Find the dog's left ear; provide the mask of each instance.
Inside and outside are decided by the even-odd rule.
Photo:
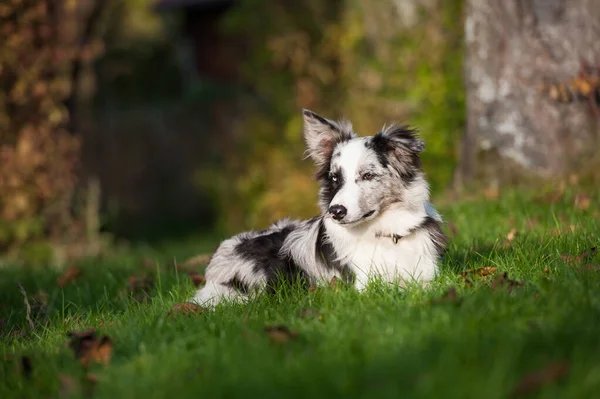
[[[303,133],[305,140],[308,154],[319,168],[325,166],[329,161],[332,153],[336,144],[342,141],[351,139],[355,136],[352,130],[352,125],[348,122],[335,122],[320,116],[309,110],[303,109],[304,128]]]
[[[416,154],[423,152],[425,149],[425,142],[418,137],[418,130],[407,125],[392,125],[382,130],[382,136],[387,139],[389,146],[397,146]]]

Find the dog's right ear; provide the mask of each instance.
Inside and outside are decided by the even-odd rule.
[[[303,109],[304,128],[303,133],[306,144],[308,154],[319,168],[325,166],[329,161],[334,148],[336,144],[342,141],[351,139],[355,136],[352,130],[352,125],[348,122],[343,122],[339,123],[324,118],[309,110]]]

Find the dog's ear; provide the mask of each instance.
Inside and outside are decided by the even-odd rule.
[[[413,153],[417,154],[425,150],[425,142],[418,137],[418,130],[407,125],[402,125],[394,124],[388,127],[384,127],[381,134],[387,140],[389,147],[400,147]]]
[[[371,145],[380,153],[386,154],[385,159],[389,164],[398,174],[402,181],[411,182],[421,166],[419,154],[425,150],[425,142],[417,136],[417,130],[405,125],[392,125],[388,127],[384,127],[382,131],[374,136]]]
[[[308,157],[309,155],[318,167],[322,167],[329,162],[331,155],[336,144],[342,141],[351,139],[355,136],[352,130],[352,125],[348,122],[335,122],[322,117],[309,110],[303,109],[304,128],[303,133],[306,144]]]

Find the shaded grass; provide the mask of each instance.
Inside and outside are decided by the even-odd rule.
[[[194,291],[190,279],[168,260],[211,249],[215,242],[204,242],[205,247],[145,248],[82,264],[83,276],[63,289],[56,286],[57,271],[4,269],[0,283],[0,317],[7,318],[0,342],[0,397],[56,397],[62,389],[57,375],[67,375],[84,382],[84,372],[66,344],[66,332],[94,327],[114,340],[114,353],[110,366],[93,365],[90,370],[100,379],[92,391],[76,390],[70,396],[91,396],[96,398],[135,397],[319,397],[336,396],[371,397],[418,397],[503,398],[511,395],[514,385],[526,374],[556,361],[569,363],[571,371],[562,380],[541,386],[532,396],[564,398],[588,398],[596,395],[600,385],[600,271],[581,268],[586,263],[599,264],[598,254],[580,264],[567,264],[560,254],[576,254],[598,245],[597,193],[587,211],[573,206],[573,193],[568,193],[556,203],[548,203],[531,194],[514,192],[494,201],[484,200],[458,203],[441,210],[457,229],[442,264],[442,274],[428,287],[400,288],[375,284],[363,295],[348,287],[326,288],[307,293],[293,287],[282,288],[272,297],[262,296],[245,305],[233,304],[220,306],[215,312],[194,316],[166,316],[173,304],[183,301]],[[40,323],[24,338],[14,333],[16,328],[26,330],[25,309],[16,283],[20,281],[31,296],[41,290],[48,292],[48,323]],[[525,280],[525,286],[511,293],[504,289],[491,290],[489,280],[477,279],[468,287],[459,275],[464,269],[493,266],[517,280]],[[129,275],[154,275],[156,284],[147,303],[136,303],[125,291]],[[274,343],[264,331],[265,326],[284,325],[300,334],[286,343]],[[455,286],[462,303],[431,304],[451,286]],[[31,356],[32,376],[27,380],[17,366],[21,355]],[[521,231],[515,240],[505,245],[505,236],[512,227]],[[302,308],[315,309],[321,316],[301,317]],[[141,258],[156,258],[156,266],[142,266]],[[526,226],[536,217],[538,222],[531,230]],[[568,231],[554,236],[553,228]]]

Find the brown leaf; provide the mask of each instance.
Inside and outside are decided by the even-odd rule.
[[[495,200],[499,198],[500,192],[498,185],[494,185],[484,190],[484,196],[489,200]]]
[[[582,193],[578,193],[575,197],[573,201],[573,205],[578,209],[582,210],[586,210],[590,207],[591,201],[590,197],[585,194]]]
[[[208,253],[204,253],[195,256],[187,260],[183,263],[183,268],[187,268],[204,265],[208,264],[211,260],[212,254]]]
[[[63,287],[69,283],[73,282],[82,276],[83,273],[79,266],[74,265],[76,266],[72,266],[63,273],[57,280],[57,284],[59,287]]]
[[[150,293],[154,285],[154,281],[152,278],[144,276],[130,276],[129,280],[128,285],[129,292],[133,294],[133,298],[138,302],[146,302],[150,297]]]
[[[323,318],[321,313],[315,310],[306,308],[304,308],[300,310],[299,315],[300,317],[305,318],[316,318],[320,320]]]
[[[81,332],[69,332],[68,335],[71,339],[69,345],[73,351],[76,357],[80,359],[81,364],[86,367],[93,363],[98,363],[108,365],[112,356],[113,346],[111,339],[106,336],[99,338],[94,329]]]
[[[195,287],[206,284],[206,280],[204,275],[197,272],[191,271],[188,274],[193,283]]]
[[[532,217],[534,218],[529,218],[526,222],[526,227],[528,230],[532,230],[533,229],[539,225],[539,217]]]
[[[519,231],[515,228],[513,228],[507,233],[506,238],[507,242],[511,242],[519,235]]]
[[[600,271],[600,265],[596,264],[587,264],[580,268],[580,270],[587,271]]]
[[[499,274],[492,280],[491,284],[491,288],[493,289],[506,288],[509,293],[518,288],[524,287],[525,283],[524,281],[518,281],[509,279],[507,271]]]
[[[433,299],[431,302],[433,304],[453,304],[457,305],[461,304],[462,300],[462,299],[457,296],[456,289],[456,288],[452,286],[448,288],[448,289],[441,297]]]
[[[580,263],[590,259],[592,257],[599,252],[595,246],[588,251],[585,251],[579,254],[580,255],[575,255],[563,254],[560,256],[567,264]]]
[[[553,191],[543,196],[541,199],[542,202],[548,204],[555,204],[563,201],[564,197],[564,193],[557,191]]]
[[[72,396],[78,395],[81,391],[81,386],[77,380],[71,376],[62,374],[58,374],[58,379],[60,382],[60,398],[68,398]]]
[[[81,389],[79,384],[77,380],[70,376],[59,374],[58,378],[60,382],[60,397],[67,398],[75,395],[79,393]]]
[[[461,272],[461,276],[465,278],[470,276],[475,277],[484,277],[492,275],[496,273],[497,272],[497,268],[492,266],[486,266],[486,267],[470,269]]]
[[[181,314],[188,315],[204,313],[206,309],[199,305],[195,303],[189,302],[182,303],[177,303],[169,310],[168,315],[174,315]]]
[[[456,237],[458,233],[458,232],[457,228],[455,224],[451,222],[447,222],[445,223],[452,237]]]
[[[338,284],[339,281],[337,277],[333,277],[330,282],[329,284],[330,288],[335,288],[339,285]]]
[[[269,337],[272,341],[280,344],[285,343],[293,339],[297,338],[299,332],[289,330],[289,328],[282,325],[277,326],[265,327],[265,331]]]
[[[570,365],[566,362],[557,362],[548,364],[546,367],[530,373],[526,375],[518,382],[513,390],[512,395],[516,396],[529,394],[539,390],[545,385],[547,385],[557,381],[565,377],[569,373]]]
[[[31,376],[32,370],[32,366],[31,359],[29,356],[22,356],[19,368],[23,374],[28,380]]]

